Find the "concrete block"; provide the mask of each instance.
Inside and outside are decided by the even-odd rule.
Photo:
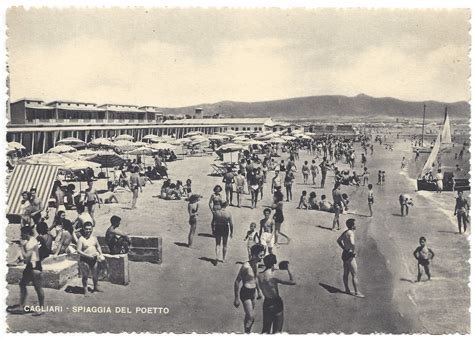
[[[114,284],[128,285],[130,281],[129,276],[129,262],[127,254],[113,255],[108,254],[104,254],[108,267],[108,273],[107,280]]]
[[[162,264],[162,241],[161,237],[143,236],[130,236],[131,242],[130,251],[128,254],[128,258],[130,261],[147,262]],[[98,236],[98,240],[104,254],[110,252],[105,240],[106,237]]]
[[[71,278],[78,276],[78,262],[64,255],[60,255],[66,257],[55,257],[48,260],[50,261],[43,261],[42,265],[43,269],[42,278],[42,286],[45,288],[61,289]],[[11,266],[8,268],[7,279],[7,283],[12,284],[18,284],[22,277],[23,271],[25,267],[23,264],[18,266]]]

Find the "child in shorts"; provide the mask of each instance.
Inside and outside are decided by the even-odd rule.
[[[256,230],[256,226],[257,226],[255,222],[253,222],[250,224],[249,231],[248,229],[245,239],[244,237],[244,241],[247,241],[247,248],[249,259],[251,258],[251,247],[259,242],[258,232]]]
[[[419,242],[420,246],[416,248],[416,249],[413,253],[414,257],[416,258],[418,262],[417,266],[418,270],[417,281],[415,282],[420,282],[422,274],[422,268],[430,281],[431,277],[431,274],[429,266],[435,255],[431,249],[427,247],[426,242],[427,242],[425,237],[420,237]]]

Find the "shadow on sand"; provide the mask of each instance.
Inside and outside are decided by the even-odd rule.
[[[205,233],[198,233],[198,236],[202,237],[215,238],[215,236],[211,234]]]
[[[415,282],[416,281],[406,278],[400,278],[400,281],[408,282],[414,284]]]
[[[316,226],[316,227],[326,230],[332,231],[332,228],[330,227],[326,227],[319,225]]]
[[[82,286],[74,286],[68,285],[65,289],[64,291],[67,293],[78,294],[84,294],[84,290]],[[88,291],[90,292],[94,291],[89,287],[88,286]]]
[[[325,289],[327,291],[332,294],[338,293],[347,294],[346,292],[338,288],[327,284],[321,283],[318,284]]]
[[[210,257],[200,257],[199,260],[200,260],[211,263],[212,265],[216,266],[217,264],[217,260],[209,258]]]
[[[188,244],[189,243],[178,242],[174,242],[174,244],[180,247],[189,247]]]

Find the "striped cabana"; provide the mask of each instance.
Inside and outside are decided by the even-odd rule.
[[[52,192],[54,182],[57,176],[58,166],[41,165],[18,164],[15,168],[11,176],[8,188],[7,209],[6,213],[9,220],[16,219],[11,216],[19,216],[21,203],[21,195],[23,191],[28,191],[32,188],[36,188],[37,192],[37,197],[41,199],[44,207],[47,207],[49,198]]]

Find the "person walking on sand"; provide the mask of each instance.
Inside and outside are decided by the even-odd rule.
[[[259,239],[261,244],[265,246],[266,249],[268,249],[268,253],[272,253],[273,249],[274,239],[274,228],[275,222],[270,216],[272,212],[270,208],[266,208],[263,210],[264,218],[260,222]]]
[[[428,280],[432,279],[431,278],[430,266],[430,262],[434,259],[435,255],[431,249],[427,247],[426,242],[426,237],[420,237],[419,242],[420,246],[416,248],[413,254],[415,258],[418,262],[417,266],[418,270],[417,281],[415,282],[420,282],[422,274],[422,268],[427,276]]]
[[[234,175],[232,171],[232,168],[228,167],[227,172],[224,176],[222,182],[225,183],[225,189],[226,201],[228,205],[232,206],[233,198],[233,185],[235,181],[234,179]]]
[[[306,184],[308,183],[310,169],[308,163],[308,161],[304,161],[304,163],[302,167],[303,183]]]
[[[290,239],[287,235],[282,232],[281,231],[281,227],[284,220],[283,209],[283,194],[279,191],[277,191],[274,195],[274,199],[272,207],[275,211],[273,218],[275,226],[275,244],[278,244],[278,235],[280,235],[286,238],[288,244],[290,243]]]
[[[242,174],[242,170],[238,170],[238,173],[236,177],[235,178],[236,189],[237,207],[241,208],[241,197],[244,193],[245,181],[246,181],[244,176]]]
[[[226,262],[227,244],[229,238],[232,239],[233,231],[233,224],[232,217],[230,213],[226,208],[228,204],[224,201],[221,208],[213,212],[212,232],[215,237],[216,245],[215,251],[216,255],[215,264],[216,266],[219,260],[219,256],[221,249],[221,243],[222,245],[222,262],[225,263]]]
[[[44,305],[44,300],[45,298],[42,286],[42,267],[40,259],[39,246],[40,246],[38,241],[34,236],[32,227],[28,226],[21,227],[21,239],[20,244],[21,254],[26,265],[19,283],[20,289],[20,305],[19,309],[12,311],[12,313],[25,314],[25,304],[27,296],[27,286],[31,281],[37,294],[39,305],[41,309]],[[43,311],[38,311],[33,315],[39,315],[43,314]]]
[[[335,231],[337,225],[337,230],[340,230],[340,226],[339,217],[340,215],[343,211],[346,206],[346,204],[342,195],[340,191],[340,183],[336,183],[332,191],[333,199],[334,216],[333,221],[332,230]]]
[[[320,165],[321,171],[321,188],[324,188],[327,172],[329,168],[329,164],[326,157],[323,157],[323,160]]]
[[[312,160],[312,162],[310,166],[310,173],[311,171],[313,185],[317,184],[316,183],[316,178],[319,171],[318,167],[315,160]]]
[[[371,218],[373,215],[372,206],[374,203],[373,189],[373,185],[372,184],[368,184],[368,204],[370,216]]]
[[[244,322],[244,333],[250,333],[255,319],[254,312],[256,299],[261,299],[261,293],[257,279],[257,265],[265,255],[265,247],[260,244],[255,244],[250,248],[251,256],[248,261],[243,264],[239,271],[234,283],[234,305],[237,309],[240,305],[242,301],[245,315]],[[240,288],[241,281],[243,286]]]
[[[407,194],[400,194],[399,199],[400,206],[401,210],[401,216],[408,216],[409,210],[409,206],[414,206],[412,198]]]
[[[276,255],[270,254],[263,258],[265,269],[258,273],[257,277],[259,285],[264,297],[263,310],[263,322],[262,333],[273,334],[283,332],[284,316],[284,306],[283,301],[279,294],[278,285],[296,285],[295,277],[290,270],[289,262],[281,262],[281,270],[287,270],[288,278],[281,278],[277,276],[278,270],[274,267],[277,263]]]
[[[138,167],[134,167],[133,170],[132,174],[130,176],[130,187],[132,194],[132,195],[131,209],[136,209],[136,204],[139,192],[139,188],[142,192],[142,188],[140,182],[140,178],[138,173],[139,169]]]
[[[188,248],[191,248],[193,242],[193,238],[197,227],[197,222],[199,211],[199,203],[200,195],[194,194],[193,194],[189,197],[188,210],[189,218],[189,222],[190,228],[188,236]]]
[[[456,199],[454,214],[457,218],[458,224],[459,234],[462,234],[462,230],[463,228],[465,233],[467,229],[467,224],[469,221],[468,215],[470,207],[468,200],[463,197],[463,193],[462,191],[458,191],[458,196]]]
[[[436,176],[435,176],[437,188],[437,193],[441,193],[443,190],[443,178],[442,170],[440,169],[438,169],[437,172]]]
[[[356,260],[355,245],[355,232],[356,228],[355,219],[351,218],[346,221],[346,225],[348,229],[337,239],[337,243],[341,248],[343,250],[342,254],[343,266],[343,281],[346,294],[352,294],[349,287],[349,275],[353,276],[352,277],[352,281],[354,289],[354,295],[361,298],[366,297],[360,292],[359,288],[358,271]]]

